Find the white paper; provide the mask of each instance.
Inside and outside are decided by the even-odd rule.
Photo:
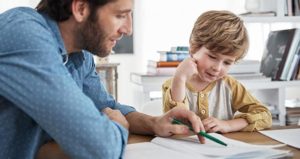
[[[176,139],[156,137],[150,142],[141,143],[135,144],[130,144],[126,147],[124,159],[141,159],[139,158],[148,159],[161,159],[165,158],[176,159],[183,159],[208,158],[257,158],[272,158],[284,156],[288,155],[288,151],[277,150],[262,146],[258,146],[250,144],[227,138],[219,134],[213,133],[209,134],[225,142],[229,146],[224,146],[214,142],[207,139],[205,144],[200,144],[198,140],[197,136],[192,136],[181,139]]]
[[[300,134],[300,128],[296,128],[298,129],[286,129],[276,130],[272,130],[258,131],[261,133],[271,138],[283,143],[287,144],[296,148],[300,149],[300,138],[299,140]]]
[[[175,151],[171,149],[166,148],[150,142],[142,142],[144,143],[128,144],[125,150],[124,159],[195,159],[199,158],[204,159],[210,159],[207,157],[202,155],[198,155],[190,154],[188,155],[184,153]]]

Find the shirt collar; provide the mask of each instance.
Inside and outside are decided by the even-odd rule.
[[[60,52],[63,57],[63,59],[68,59],[68,55],[65,47],[64,44],[60,31],[58,25],[58,23],[52,19],[47,15],[46,14],[42,14],[42,15],[48,24],[54,35],[57,41],[58,41],[59,47]],[[85,50],[80,51],[82,52],[76,52],[77,56],[77,58],[79,58],[83,60],[87,59],[86,58],[84,55],[85,52],[89,52]]]
[[[58,25],[58,23],[45,14],[41,14],[44,18],[52,31],[52,32],[58,43],[60,52],[62,56],[67,56],[67,52],[65,48],[63,40],[61,35],[60,32]]]

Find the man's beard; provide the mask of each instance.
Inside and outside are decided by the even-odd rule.
[[[88,51],[97,56],[101,57],[105,57],[110,54],[111,50],[112,49],[106,48],[105,44],[106,34],[102,26],[97,23],[97,19],[96,21],[92,21],[89,17],[86,22],[78,28],[77,33],[78,36],[77,37],[76,44],[81,48]]]

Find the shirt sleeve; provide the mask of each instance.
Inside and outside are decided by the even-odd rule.
[[[232,88],[232,99],[234,110],[240,112],[233,118],[245,118],[249,125],[243,129],[241,130],[244,131],[256,131],[271,127],[272,123],[272,117],[270,112],[266,107],[247,91],[245,87],[239,82],[232,78],[228,80],[228,81]]]
[[[98,111],[93,101],[81,91],[63,64],[62,59],[57,46],[57,42],[46,23],[41,18],[39,19],[25,16],[21,18],[16,17],[18,13],[6,18],[7,24],[0,27],[0,94],[5,98],[11,102],[35,122],[52,137],[71,158],[121,158],[128,136],[128,131],[118,124],[109,120],[107,116]],[[15,18],[19,20],[11,20]]]
[[[163,112],[166,112],[173,108],[177,106],[184,107],[184,108],[189,109],[188,102],[187,103],[187,98],[183,99],[185,100],[181,102],[177,102],[172,99],[171,94],[171,85],[172,79],[170,79],[166,81],[165,82],[162,87],[163,99]]]
[[[118,103],[107,91],[104,85],[97,72],[96,71],[95,66],[92,55],[89,53],[85,51],[85,55],[88,67],[84,67],[88,69],[86,72],[88,72],[85,77],[83,84],[83,89],[84,93],[92,99],[99,110],[100,112],[103,108],[108,107],[120,110],[123,115],[125,115],[136,110],[133,107],[126,105]]]

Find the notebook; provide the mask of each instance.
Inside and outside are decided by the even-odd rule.
[[[205,144],[200,144],[196,135],[183,138],[179,139],[168,138],[156,137],[150,142],[131,144],[127,145],[124,156],[125,159],[168,159],[166,158],[175,159],[179,159],[186,158],[184,159],[207,158],[235,158],[239,159],[262,158],[280,158],[293,155],[289,152],[291,151],[273,149],[279,145],[254,145],[231,139],[227,138],[222,135],[214,133],[209,134],[219,139],[228,144],[228,146],[224,146],[211,141],[207,139]]]

